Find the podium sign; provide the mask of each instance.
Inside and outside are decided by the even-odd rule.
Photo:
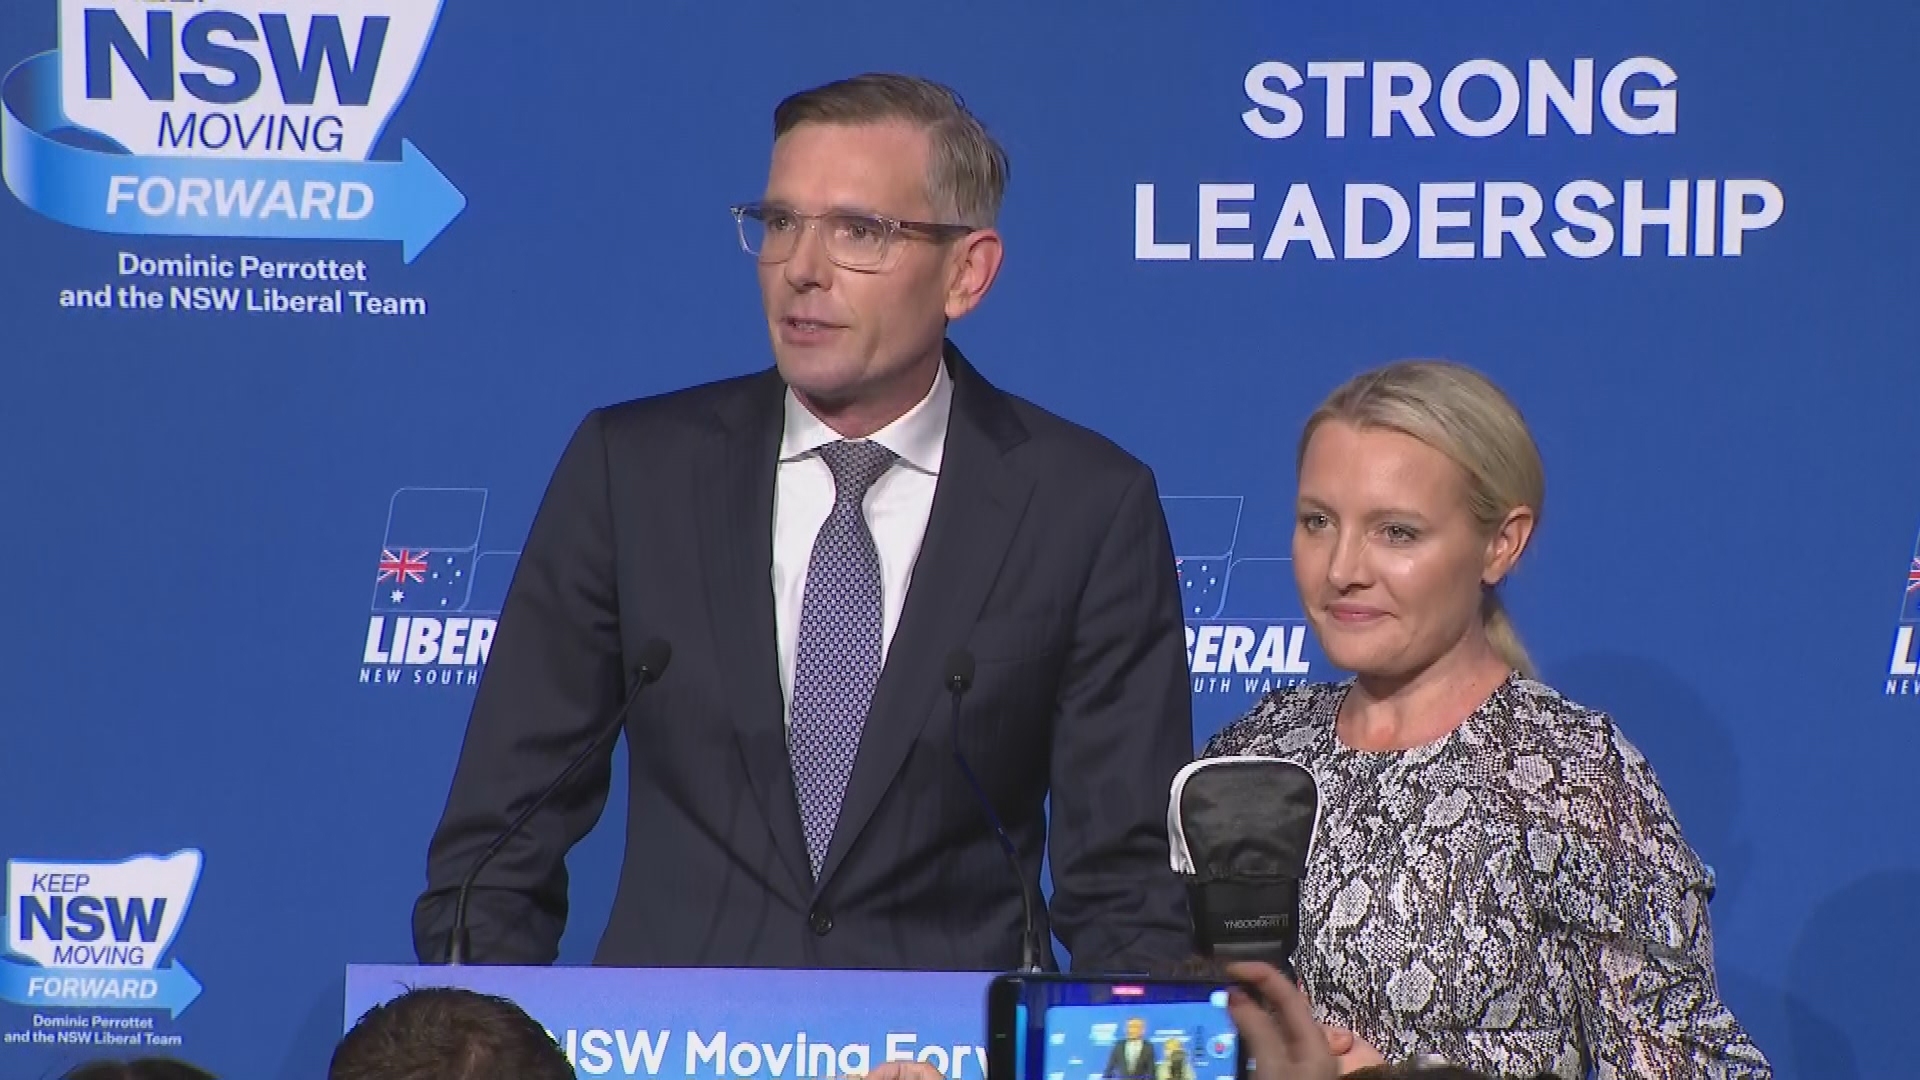
[[[886,1060],[909,1059],[928,1062],[954,1080],[985,1080],[985,995],[991,973],[734,969],[633,969],[586,967],[468,967],[357,965],[347,968],[344,1022],[349,1029],[367,1010],[418,986],[455,986],[512,999],[546,1027],[567,1052],[580,1076],[753,1080],[827,1078],[864,1073]]]

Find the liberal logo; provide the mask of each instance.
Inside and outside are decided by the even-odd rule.
[[[1915,640],[1920,636],[1920,538],[1918,538],[1904,580],[1889,669],[1884,691],[1887,696],[1920,696],[1920,643]]]
[[[371,610],[359,679],[363,684],[475,686],[488,656],[498,618],[519,554],[518,550],[483,550],[482,535],[488,492],[480,488],[401,488],[391,497],[386,528],[375,566]]]
[[[13,67],[0,88],[0,168],[7,186],[25,206],[64,225],[111,234],[398,241],[409,264],[465,208],[465,198],[410,141],[401,139],[396,160],[375,160],[374,149],[421,64],[441,8],[435,0],[59,0],[59,47]]]
[[[1186,644],[1193,694],[1257,699],[1270,691],[1307,681],[1311,673],[1308,629],[1299,608],[1289,557],[1239,554],[1244,499],[1238,496],[1170,496],[1162,499],[1176,553],[1186,626]]]
[[[202,987],[182,963],[160,964],[185,920],[201,872],[202,852],[187,848],[167,856],[143,855],[116,862],[9,860],[7,870],[6,945],[10,957],[0,957],[0,1000],[33,1007],[156,1010],[177,1016],[199,996]],[[137,1042],[137,1037],[88,1036],[84,1041]],[[93,1027],[134,1027],[138,1025],[94,1023]]]

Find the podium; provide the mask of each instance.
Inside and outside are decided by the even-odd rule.
[[[985,1080],[986,993],[992,973],[808,970],[352,965],[346,971],[345,1028],[371,1008],[416,987],[453,986],[505,997],[517,1003],[551,1032],[584,1077],[732,1080],[819,1080],[863,1073],[889,1059],[926,1061],[954,1080]]]

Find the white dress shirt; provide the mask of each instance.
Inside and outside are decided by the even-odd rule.
[[[952,383],[943,363],[927,396],[911,410],[870,437],[899,458],[869,489],[864,500],[865,516],[877,549],[882,589],[882,662],[900,617],[933,503],[951,409]],[[815,539],[835,502],[835,482],[818,450],[842,438],[805,408],[789,389],[785,400],[783,433],[774,495],[772,582],[775,604],[778,658],[786,716],[790,724],[798,638],[806,577]]]

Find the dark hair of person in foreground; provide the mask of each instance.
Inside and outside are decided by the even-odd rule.
[[[574,1080],[574,1069],[562,1050],[542,1026],[511,1000],[458,988],[416,988],[368,1011],[337,1045],[328,1070],[328,1080]]]

